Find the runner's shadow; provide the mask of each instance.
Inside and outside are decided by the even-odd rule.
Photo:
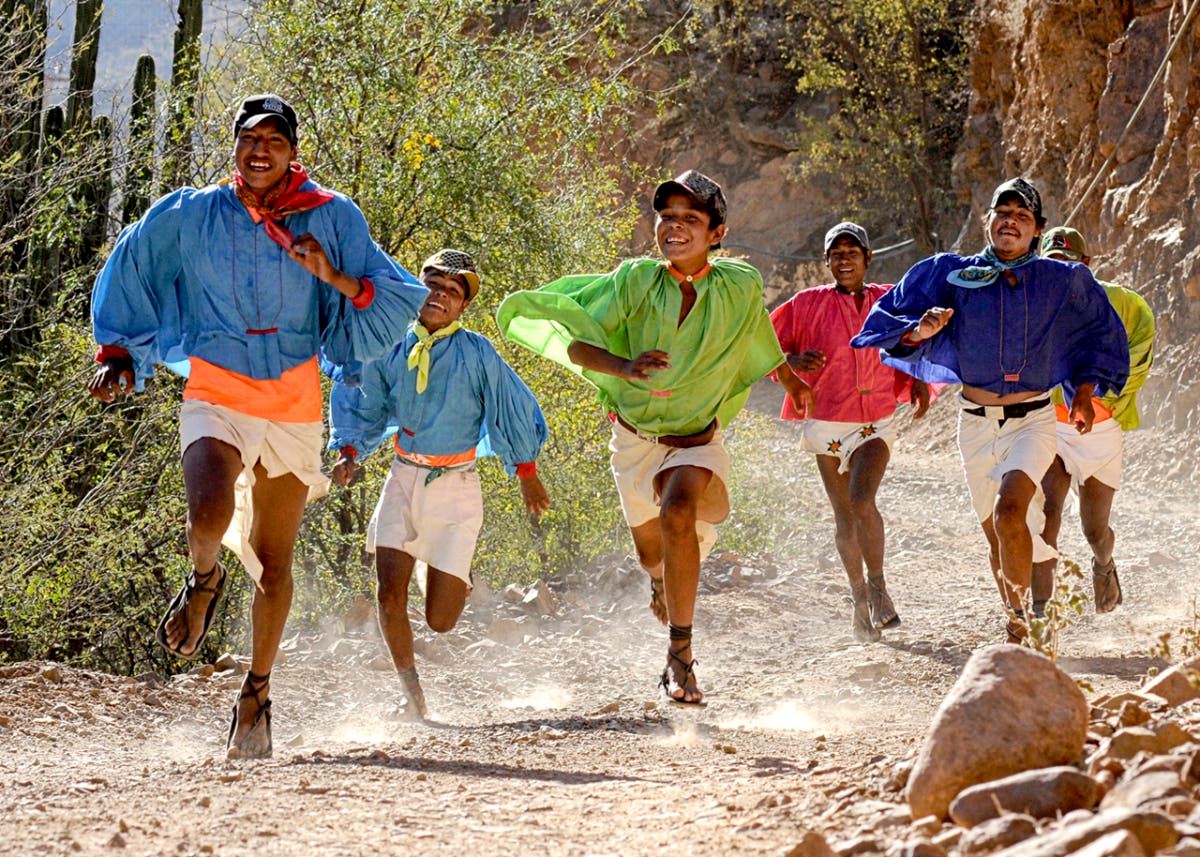
[[[345,754],[293,759],[290,765],[375,767],[424,773],[446,774],[465,777],[525,780],[575,785],[609,782],[639,782],[663,784],[663,781],[601,771],[579,771],[524,767],[459,759],[455,760],[432,759],[418,756],[390,756],[386,758]]]
[[[1061,657],[1057,658],[1057,665],[1069,674],[1090,674],[1103,675],[1134,680],[1139,679],[1147,673],[1152,667],[1161,671],[1169,665],[1161,658],[1147,656],[1133,657],[1111,656],[1075,657]]]
[[[802,766],[791,760],[782,757],[768,756],[760,756],[751,760],[749,766],[752,770],[751,776],[762,777],[786,774],[804,774],[816,768],[819,764],[814,760],[808,760]]]
[[[952,667],[956,670],[961,670],[973,651],[965,647],[945,648],[931,648],[929,641],[904,641],[885,638],[879,642],[887,647],[910,654],[925,657],[942,664]]]
[[[456,727],[461,730],[482,733],[497,731],[518,730],[531,736],[544,735],[544,730],[555,730],[567,733],[581,733],[601,731],[616,731],[631,734],[643,734],[661,727],[665,722],[656,718],[612,717],[598,715],[594,717],[577,716],[533,718]]]

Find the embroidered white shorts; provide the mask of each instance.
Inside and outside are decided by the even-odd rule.
[[[244,414],[223,406],[196,400],[184,400],[181,410],[180,421],[181,452],[185,452],[198,439],[207,437],[217,439],[237,449],[242,457],[243,469],[235,484],[235,511],[222,543],[236,554],[257,585],[261,581],[263,566],[249,542],[253,524],[252,490],[255,483],[254,465],[261,462],[269,479],[291,473],[309,488],[308,503],[328,493],[329,479],[321,470],[324,428],[320,421],[299,423],[273,421]]]
[[[719,428],[708,443],[690,448],[674,448],[648,441],[614,421],[610,443],[611,466],[626,522],[632,529],[658,517],[661,509],[659,474],[672,468],[687,465],[709,470],[713,475],[698,505],[696,529],[699,540],[701,559],[706,558],[716,542],[716,525],[728,517],[730,509],[727,487],[731,459],[724,447],[722,434]]]
[[[873,423],[859,423],[806,419],[801,424],[801,448],[807,452],[839,458],[838,472],[843,473],[849,472],[851,455],[866,442],[882,439],[890,449],[898,432],[894,414]]]
[[[367,551],[374,554],[379,547],[395,549],[408,554],[418,561],[416,571],[418,582],[424,591],[427,565],[452,575],[472,586],[470,570],[483,520],[483,504],[479,477],[473,466],[448,470],[429,480],[432,471],[406,462],[395,456],[367,531]]]
[[[1056,454],[1055,410],[1049,404],[1020,418],[1011,418],[1004,421],[985,416],[975,416],[960,410],[958,428],[958,442],[974,513],[980,522],[991,518],[1003,475],[1015,471],[1023,472],[1035,483],[1036,491],[1027,511],[1027,523],[1033,540],[1033,560],[1037,562],[1055,558],[1058,553],[1043,541],[1040,535],[1044,526],[1044,496],[1040,483]],[[964,408],[977,406],[960,396],[960,404]]]
[[[1092,430],[1086,434],[1079,434],[1071,424],[1056,423],[1057,451],[1073,481],[1077,485],[1093,478],[1115,490],[1120,490],[1123,458],[1123,442],[1124,432],[1116,420],[1110,418],[1094,424]]]

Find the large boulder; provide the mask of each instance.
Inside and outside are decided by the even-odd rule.
[[[1078,809],[1093,809],[1100,796],[1100,788],[1095,779],[1069,765],[1024,772],[964,789],[950,804],[949,810],[952,820],[964,827],[970,828],[1008,812],[1023,813],[1036,818],[1052,817]]]
[[[1033,769],[1079,762],[1086,737],[1089,707],[1076,683],[1047,657],[1020,646],[1004,644],[984,648],[973,655],[935,715],[916,760],[907,785],[907,799],[913,819],[934,815],[945,818],[952,800],[965,788]]]

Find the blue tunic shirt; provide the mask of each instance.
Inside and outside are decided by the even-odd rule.
[[[511,476],[517,464],[535,460],[548,436],[548,428],[534,395],[484,336],[462,329],[432,345],[427,389],[419,395],[416,391],[416,369],[408,369],[407,355],[418,339],[411,331],[386,358],[365,366],[359,387],[335,381],[330,397],[331,450],[350,445],[363,457],[376,449],[387,436],[398,432],[398,442],[405,451],[425,455],[451,455],[477,448],[480,455],[497,454]]]
[[[230,184],[199,189],[184,187],[156,201],[143,217],[123,230],[95,284],[92,296],[92,320],[97,343],[124,347],[132,356],[139,388],[158,362],[186,375],[189,354],[256,380],[274,379],[319,354],[326,370],[346,367],[353,375],[359,363],[380,357],[391,348],[417,314],[428,291],[375,244],[360,209],[343,194],[314,209],[289,215],[282,223],[295,235],[312,232],[335,267],[351,277],[371,279],[376,296],[368,307],[357,310],[348,298],[301,267],[253,221]],[[318,187],[309,180],[301,189]]]
[[[883,348],[882,362],[929,382],[962,383],[1000,395],[1048,390],[1061,384],[1069,400],[1078,384],[1094,382],[1097,395],[1122,390],[1129,372],[1129,351],[1125,329],[1103,290],[1085,265],[1039,258],[1012,270],[1017,285],[1010,285],[1002,275],[986,286],[970,287],[949,283],[948,275],[969,266],[990,264],[985,256],[964,257],[946,253],[920,261],[907,272],[898,284],[873,306],[851,346]],[[938,334],[913,346],[901,344],[902,335],[916,327],[925,311],[933,307],[954,308],[954,315]]]

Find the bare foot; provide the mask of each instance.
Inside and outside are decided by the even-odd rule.
[[[415,665],[407,670],[401,671],[399,675],[404,685],[407,699],[412,710],[422,720],[427,719],[428,709]]]
[[[224,585],[226,573],[218,561],[207,573],[201,574],[193,570],[189,575],[188,586],[181,604],[167,619],[165,626],[165,637],[167,648],[184,657],[190,657],[196,653],[205,635],[209,608],[213,601],[219,597]]]
[[[227,759],[252,759],[269,758],[273,753],[269,691],[269,673],[261,676],[249,671],[243,682],[241,693],[234,707],[234,714],[227,742]]]
[[[694,671],[695,660],[692,656],[690,641],[678,649],[668,648],[667,664],[662,673],[661,683],[671,700],[679,703],[694,704],[702,703],[704,695],[698,686]]]
[[[883,629],[892,628],[901,624],[901,620],[896,611],[892,600],[887,590],[884,576],[881,574],[868,576],[868,587],[867,591],[871,622],[875,627]]]

